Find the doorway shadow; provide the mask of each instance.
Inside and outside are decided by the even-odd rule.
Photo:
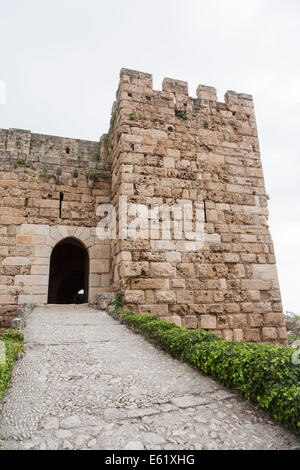
[[[71,237],[63,240],[56,245],[53,249],[50,260],[49,286],[48,291],[48,304],[63,304],[88,303],[88,287],[89,265],[89,256],[86,248],[80,241]]]

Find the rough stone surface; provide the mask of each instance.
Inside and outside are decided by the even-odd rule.
[[[37,308],[29,315],[25,333],[25,353],[14,368],[12,387],[4,394],[0,420],[0,445],[7,449],[105,449],[109,450],[132,449],[300,449],[300,440],[290,432],[272,421],[265,413],[233,391],[226,389],[212,379],[201,375],[196,369],[171,357],[105,314],[82,306],[74,308]]]
[[[253,100],[250,95],[228,91],[223,102],[218,101],[215,88],[200,84],[197,89],[197,99],[189,95],[188,82],[165,78],[161,91],[153,89],[152,75],[122,68],[109,131],[97,142],[36,134],[26,130],[0,128],[0,192],[2,196],[0,213],[0,328],[8,327],[18,305],[29,302],[38,305],[47,303],[51,252],[56,244],[68,237],[77,238],[89,251],[89,304],[105,310],[109,301],[102,293],[124,291],[126,307],[141,313],[151,313],[190,328],[202,327],[229,341],[233,339],[286,345],[287,340],[273,245],[268,226],[268,202],[263,175]],[[118,227],[125,226],[114,240],[101,240],[95,235],[102,204],[111,204],[110,209],[120,216]],[[186,222],[182,234],[177,214],[183,203],[190,203],[192,215],[199,209],[197,220],[203,228],[199,243]],[[148,212],[138,221],[138,207]],[[164,223],[165,216],[173,211],[169,226]],[[121,198],[126,198],[127,212],[122,210]],[[138,229],[138,238],[132,237],[133,225]],[[235,318],[229,325],[228,307]],[[157,211],[157,218],[151,220],[151,209]]]

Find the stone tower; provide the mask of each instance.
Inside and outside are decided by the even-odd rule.
[[[225,103],[218,102],[215,88],[199,85],[196,98],[189,97],[187,82],[167,78],[163,80],[162,91],[153,90],[151,75],[122,68],[116,102],[113,108],[113,129],[108,137],[113,143],[112,158],[112,200],[120,219],[120,196],[127,200],[128,220],[130,222],[130,205],[140,204],[149,208],[176,205],[188,202],[203,208],[204,240],[199,246],[188,234],[178,239],[174,230],[165,235],[161,216],[151,238],[129,240],[130,236],[112,242],[112,256],[113,284],[116,289],[124,291],[126,307],[140,313],[154,314],[188,328],[204,328],[228,340],[285,343],[286,334],[273,247],[268,227],[267,199],[262,169],[252,96],[229,91],[225,96]]]
[[[195,99],[189,96],[187,82],[165,78],[160,92],[153,89],[151,75],[122,68],[116,100],[113,107],[109,132],[96,142],[42,135],[16,129],[0,130],[0,218],[0,327],[7,327],[19,304],[70,303],[80,287],[84,290],[84,300],[94,306],[110,292],[124,291],[125,307],[140,313],[153,314],[187,328],[204,328],[227,340],[286,344],[286,331],[273,247],[268,227],[268,211],[252,96],[231,91],[225,94],[225,103],[218,102],[215,88],[199,85]],[[107,213],[116,224],[106,237],[99,235],[99,227],[106,219]]]

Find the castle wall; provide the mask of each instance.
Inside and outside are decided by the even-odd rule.
[[[81,241],[88,250],[90,262],[89,285],[89,302],[97,305],[97,293],[110,298],[109,292],[124,291],[125,307],[144,314],[153,314],[187,328],[203,328],[227,340],[286,344],[286,331],[273,246],[268,226],[268,208],[252,96],[231,91],[226,93],[224,103],[218,102],[216,88],[200,85],[196,92],[197,98],[190,97],[187,82],[166,78],[160,91],[153,90],[151,75],[122,68],[108,134],[96,142],[34,134],[29,131],[13,129],[0,131],[0,328],[8,326],[17,306],[25,302],[43,304],[47,302],[50,256],[54,246],[63,239],[71,236]],[[101,238],[96,227],[108,214],[116,220],[116,236]],[[178,216],[186,206],[193,221]]]
[[[50,258],[53,247],[64,238],[73,237],[81,241],[88,251],[90,260],[89,287],[89,301],[93,302],[94,295],[109,287],[110,255],[110,242],[96,238],[96,226],[99,220],[96,214],[96,206],[110,201],[110,173],[107,166],[99,162],[99,143],[37,134],[21,130],[0,130],[0,160],[1,164],[0,181],[0,327],[7,327],[19,304],[26,303],[43,304],[47,303]],[[92,170],[100,174],[94,183],[88,176]]]
[[[268,227],[268,208],[252,96],[229,91],[225,96],[225,103],[218,102],[215,88],[199,85],[196,98],[189,97],[187,82],[170,79],[164,79],[162,92],[153,90],[151,75],[122,68],[116,102],[114,108],[118,114],[114,124],[112,162],[112,199],[120,222],[120,196],[127,199],[130,221],[130,207],[137,203],[149,207],[163,204],[172,206],[186,201],[196,203],[203,208],[204,226],[204,240],[201,248],[188,236],[179,240],[173,234],[170,239],[163,234],[161,218],[158,223],[157,234],[151,239],[142,239],[119,239],[112,243],[114,287],[125,292],[125,306],[139,313],[154,314],[188,328],[204,328],[227,340],[285,343],[286,335],[273,246]]]

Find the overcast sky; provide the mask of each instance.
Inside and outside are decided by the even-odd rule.
[[[117,87],[121,67],[131,68],[153,74],[155,89],[160,89],[164,76],[189,81],[190,96],[196,96],[195,90],[199,83],[214,86],[218,89],[218,100],[223,101],[224,93],[229,90],[254,94],[255,105],[267,191],[270,196],[270,226],[277,258],[284,308],[300,313],[300,246],[300,156],[299,139],[300,115],[300,0],[150,0],[0,0],[0,99],[4,81],[6,92],[6,105],[0,105],[0,128],[17,128],[30,129],[34,132],[96,140],[108,129],[111,108]]]

